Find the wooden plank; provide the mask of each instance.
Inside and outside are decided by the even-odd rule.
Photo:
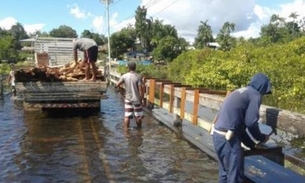
[[[180,111],[180,118],[183,119],[184,119],[185,114],[184,116],[184,114],[186,101],[186,89],[184,86],[181,90],[181,96]]]
[[[87,102],[69,103],[40,103],[24,102],[23,105],[25,110],[31,109],[34,108],[38,108],[42,109],[43,108],[47,109],[66,108],[100,108],[100,102]]]
[[[194,95],[193,110],[193,116],[192,121],[193,125],[197,125],[198,114],[199,102],[199,91],[200,90],[196,89],[194,91]]]
[[[69,95],[50,95],[44,94],[46,95],[40,95],[32,96],[24,95],[23,98],[24,101],[29,101],[27,102],[34,101],[46,102],[51,101],[91,101],[103,99],[105,98],[105,95],[96,94],[94,95],[90,94],[92,95],[73,94]]]
[[[273,162],[270,160],[261,156],[256,155],[254,156],[249,156],[245,158],[245,176],[249,179],[254,182],[265,183],[284,183],[288,182],[295,183],[304,183],[305,181],[305,177],[297,173],[278,164]]]
[[[155,83],[156,83],[154,79],[152,79],[151,81],[150,79],[149,86],[149,101],[152,103],[154,103],[155,97]]]
[[[89,82],[22,82],[24,83],[18,82],[16,84],[16,90],[19,92],[43,92],[62,91],[106,91],[107,87],[107,83],[105,82],[91,82],[87,81]]]
[[[163,98],[164,86],[162,83],[159,87],[159,91],[160,89],[159,93],[160,99],[159,98],[160,102],[160,107],[164,108],[163,107]]]
[[[169,112],[172,113],[173,111],[174,96],[174,84],[171,84],[170,87],[170,92],[169,96],[170,94],[169,107]]]

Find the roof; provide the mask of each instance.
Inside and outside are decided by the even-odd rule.
[[[19,40],[22,42],[35,42],[37,40],[34,38],[27,38],[29,39],[25,39]]]

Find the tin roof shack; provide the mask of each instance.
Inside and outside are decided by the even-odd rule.
[[[35,62],[37,66],[43,65],[54,66],[61,66],[66,64],[73,60],[73,40],[76,38],[66,38],[46,37],[37,37],[27,40],[32,42],[33,42],[34,47],[35,51]],[[83,58],[83,54],[82,52],[78,52],[78,56],[79,58]]]

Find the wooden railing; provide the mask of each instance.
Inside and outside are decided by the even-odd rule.
[[[175,83],[168,80],[163,80],[151,78],[145,78],[146,93],[146,97],[145,97],[150,104],[158,105],[160,107],[166,109],[171,113],[177,115],[176,119],[185,120],[190,121],[193,125],[197,125],[207,130],[209,130],[211,126],[211,121],[199,117],[199,106],[203,106],[217,111],[227,93],[226,91],[215,91],[205,88],[195,88],[188,85],[184,85],[180,83]],[[191,104],[190,108],[191,112],[186,111],[187,101]]]
[[[202,106],[217,111],[222,103],[227,91],[215,91],[204,88],[195,88],[191,86],[173,82],[168,80],[163,80],[156,78],[145,78],[146,96],[147,101],[155,105],[168,109],[169,112],[177,114],[181,119],[185,119],[190,121],[194,124],[201,126],[205,129],[209,129],[212,122],[198,117],[198,106]],[[281,131],[286,138],[305,137],[305,115],[265,105],[261,105],[260,110],[261,122],[273,128]],[[113,70],[112,70],[109,76],[110,83],[116,83],[121,75]],[[193,103],[192,113],[185,112],[185,102]],[[167,94],[167,98],[159,97]]]

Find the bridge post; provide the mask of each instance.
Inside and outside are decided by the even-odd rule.
[[[174,113],[172,113],[173,115],[173,125],[176,127],[182,126],[182,120],[180,116]],[[174,108],[180,108],[181,103],[181,99],[178,97],[174,97],[174,99],[173,104]]]

